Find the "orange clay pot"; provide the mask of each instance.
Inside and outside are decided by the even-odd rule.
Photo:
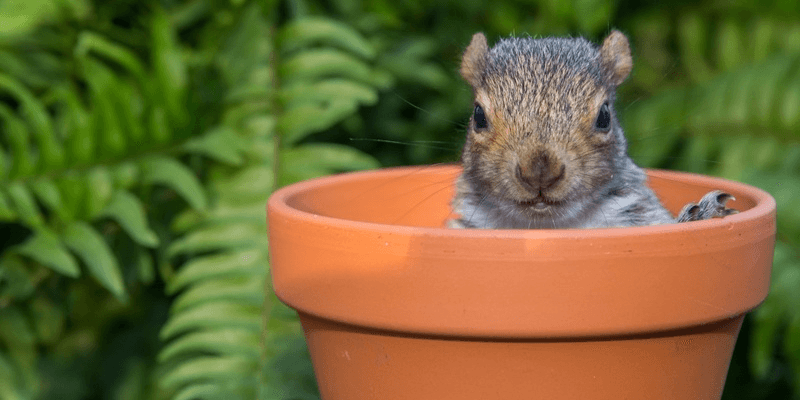
[[[738,199],[730,205],[743,212],[723,219],[648,227],[582,230],[452,230],[440,228],[448,216],[453,181],[460,170],[454,166],[400,168],[334,176],[295,184],[275,192],[268,204],[273,288],[280,299],[299,312],[323,400],[460,399],[604,399],[691,400],[720,398],[735,341],[745,314],[764,300],[768,291],[775,234],[775,201],[766,192],[743,184],[691,174],[659,171],[649,171],[650,183],[672,212],[715,188],[727,191]]]

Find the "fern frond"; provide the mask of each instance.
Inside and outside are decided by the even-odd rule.
[[[112,196],[105,208],[99,214],[100,217],[107,217],[117,221],[119,224],[134,241],[143,246],[148,247],[154,247],[159,244],[159,240],[157,236],[148,225],[145,212],[144,207],[139,198],[124,190],[118,190]]]
[[[267,390],[277,372],[262,364],[264,353],[273,354],[275,326],[297,325],[294,315],[285,320],[271,318],[264,332],[264,310],[274,309],[276,300],[266,289],[267,230],[264,204],[269,194],[276,186],[299,179],[338,171],[377,167],[375,160],[355,150],[333,145],[295,145],[309,135],[328,128],[356,112],[361,105],[375,104],[378,88],[374,80],[374,68],[369,62],[375,51],[356,31],[341,23],[318,17],[295,21],[282,28],[273,28],[258,5],[250,4],[241,11],[237,28],[226,40],[226,51],[218,56],[230,88],[224,124],[187,143],[183,150],[205,156],[220,163],[209,169],[209,206],[205,211],[187,210],[173,221],[172,230],[181,235],[168,246],[168,255],[188,259],[167,282],[169,293],[179,293],[161,333],[166,344],[160,356],[168,371],[160,383],[173,391],[175,400],[192,396],[211,399],[221,395],[235,396]],[[241,381],[242,376],[260,376],[262,381]],[[295,328],[288,331],[296,338],[300,331]]]
[[[36,346],[35,334],[23,312],[18,307],[7,307],[0,310],[0,345],[5,351],[0,354],[0,380],[3,380],[4,370],[10,369],[15,379],[8,383],[10,395],[14,395],[14,389],[20,391],[15,394],[21,398],[32,397],[35,393],[36,382],[38,381],[36,366]],[[4,353],[8,356],[7,360],[2,360]],[[13,368],[5,367],[12,364]]]
[[[54,303],[47,298],[96,285],[102,289],[97,301],[114,303],[109,294],[123,301],[142,291],[137,285],[154,281],[156,266],[166,272],[161,251],[171,238],[160,218],[170,217],[161,213],[176,193],[190,207],[201,212],[207,207],[206,189],[178,148],[189,147],[186,125],[193,106],[186,103],[188,81],[182,54],[165,30],[164,14],[153,15],[152,34],[160,35],[151,48],[134,48],[77,25],[75,33],[61,35],[57,46],[51,44],[47,25],[29,36],[0,36],[4,51],[12,55],[0,64],[0,217],[3,230],[15,228],[21,236],[0,247],[0,310],[18,310],[22,318],[32,321],[37,333],[27,357],[35,361],[20,363],[9,346],[0,348],[0,376],[9,371],[15,383],[2,391],[1,398],[33,398],[32,389],[42,386],[36,377],[38,349],[81,331],[93,332],[85,341],[98,340],[96,327],[88,328],[70,317],[71,324],[64,323],[71,302]],[[64,11],[86,14],[68,4]],[[174,201],[178,209],[167,213],[175,214],[187,206]],[[18,46],[33,55],[14,53]],[[150,53],[149,63],[140,55]],[[211,127],[197,125],[201,132]]]
[[[53,232],[50,229],[42,227],[37,231],[26,241],[15,249],[14,251],[20,255],[26,256],[35,261],[54,270],[56,272],[74,278],[80,276],[80,272],[76,260],[60,240],[58,235]]]
[[[140,178],[143,183],[152,185],[155,184],[161,184],[173,190],[183,198],[194,209],[201,210],[207,208],[207,200],[203,186],[192,171],[182,163],[170,157],[156,156],[148,156],[141,159],[139,164]]]
[[[660,165],[673,150],[683,132],[699,137],[709,136],[717,138],[715,143],[733,145],[736,137],[756,134],[760,132],[771,132],[771,137],[789,142],[798,140],[797,129],[800,124],[800,78],[797,67],[800,63],[800,53],[794,54],[781,54],[769,59],[728,72],[706,82],[667,90],[648,99],[634,104],[624,112],[626,132],[630,139],[631,154],[647,165]],[[711,154],[701,154],[695,147],[692,159],[708,159]],[[732,172],[724,175],[734,179],[741,178]],[[743,148],[752,154],[753,147],[745,144]],[[723,162],[721,170],[734,164]],[[738,165],[743,168],[749,162],[743,162]],[[675,157],[683,160],[690,157]]]
[[[202,135],[191,139],[183,145],[183,150],[188,153],[204,155],[214,160],[222,163],[236,166],[243,163],[242,153],[246,148],[246,142],[240,138],[236,131],[229,127],[216,127]]]
[[[65,245],[82,259],[92,276],[102,285],[119,298],[126,298],[126,293],[118,261],[100,234],[93,228],[84,222],[75,222],[65,228],[62,234]]]

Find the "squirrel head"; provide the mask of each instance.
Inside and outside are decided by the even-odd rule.
[[[551,220],[576,216],[591,203],[599,188],[610,182],[626,154],[626,143],[613,108],[617,86],[626,79],[632,69],[632,59],[627,38],[619,31],[612,31],[599,48],[583,38],[505,38],[490,49],[482,32],[475,34],[465,52],[460,70],[462,76],[473,88],[475,101],[462,158],[465,179],[475,192],[510,212],[536,220]]]

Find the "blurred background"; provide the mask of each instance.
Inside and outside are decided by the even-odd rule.
[[[630,143],[630,154],[642,166],[697,172],[745,182],[768,190],[778,202],[778,237],[770,298],[746,319],[730,369],[724,400],[800,399],[800,2],[793,0],[755,1],[679,1],[669,2],[621,0],[438,1],[338,0],[329,1],[207,0],[5,0],[0,3],[0,399],[318,399],[313,373],[294,313],[279,303],[269,289],[265,202],[272,190],[295,181],[338,172],[398,165],[456,162],[471,109],[471,92],[457,74],[461,54],[474,32],[485,31],[491,43],[505,35],[583,35],[598,43],[613,27],[629,35],[634,55],[634,72],[621,88],[617,106]]]

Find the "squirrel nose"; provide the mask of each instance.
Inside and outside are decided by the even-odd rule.
[[[538,193],[555,185],[564,178],[565,170],[565,164],[559,160],[546,154],[541,154],[533,158],[528,168],[524,168],[518,163],[516,170],[516,176],[523,186],[532,193]]]

